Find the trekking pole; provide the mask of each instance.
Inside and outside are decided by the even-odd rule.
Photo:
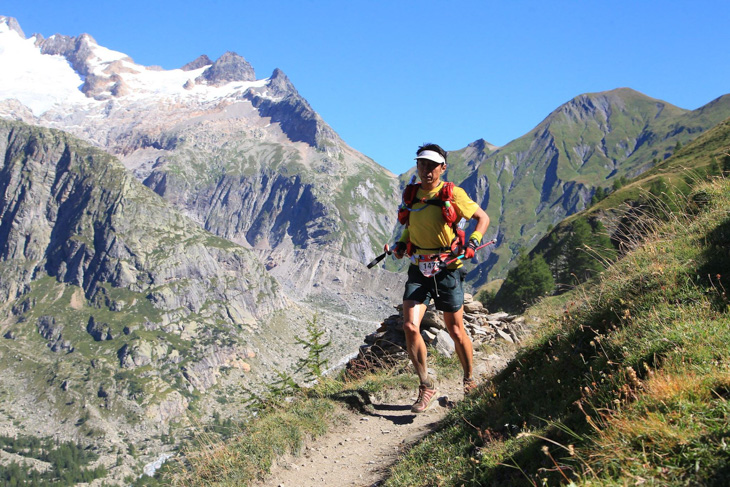
[[[439,266],[446,267],[457,260],[458,260],[462,259],[465,255],[463,252],[462,254],[448,261],[442,262]],[[475,248],[475,252],[489,245],[496,244],[497,240],[498,239],[493,239]]]
[[[385,244],[384,248],[384,252],[378,256],[366,266],[369,269],[373,267],[383,260],[387,255],[390,255],[394,252],[390,248],[388,244]]]

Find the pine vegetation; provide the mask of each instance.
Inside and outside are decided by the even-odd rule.
[[[516,264],[509,272],[503,284],[494,297],[486,305],[492,309],[501,309],[511,312],[520,312],[540,298],[550,294],[561,293],[597,275],[611,262],[616,258],[617,253],[602,223],[597,219],[588,219],[584,217],[577,217],[572,222],[568,231],[561,236],[556,232],[551,233],[549,245],[546,250],[527,253],[524,249],[520,249]]]
[[[522,248],[518,257],[516,266],[510,270],[498,293],[487,306],[497,304],[503,309],[511,312],[521,310],[526,306],[532,304],[541,297],[552,292],[555,286],[553,277],[547,264],[542,256],[537,254],[531,256]]]
[[[324,358],[326,351],[331,344],[331,341],[324,342],[323,336],[327,333],[317,322],[317,316],[315,315],[312,320],[307,320],[307,337],[303,339],[299,337],[295,337],[296,343],[302,345],[307,352],[307,357],[299,360],[299,367],[297,371],[305,371],[305,380],[311,382],[321,378],[326,371],[328,364],[328,360]]]
[[[11,487],[18,486],[72,486],[82,482],[86,483],[107,476],[107,470],[103,467],[90,468],[89,464],[95,461],[98,457],[94,452],[78,444],[71,442],[59,443],[51,439],[42,439],[35,437],[9,437],[1,436],[0,441],[0,448],[6,452],[14,454],[20,457],[38,460],[48,464],[48,468],[42,471],[14,462],[8,464],[0,465],[0,485]]]

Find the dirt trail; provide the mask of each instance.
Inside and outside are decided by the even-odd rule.
[[[307,487],[311,486],[366,487],[379,485],[387,478],[388,470],[405,450],[435,428],[440,420],[447,414],[453,402],[464,398],[460,378],[437,380],[437,398],[426,412],[416,415],[409,410],[416,397],[417,391],[392,391],[385,397],[372,397],[372,413],[360,413],[350,410],[345,411],[347,421],[325,436],[309,443],[300,456],[287,456],[281,459],[273,466],[270,475],[263,481],[253,487]],[[511,353],[494,354],[487,356],[475,352],[475,377],[489,377],[503,367]]]

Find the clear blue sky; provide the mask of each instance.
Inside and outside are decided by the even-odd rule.
[[[425,141],[440,143],[447,150],[459,149],[480,138],[501,146],[531,130],[555,108],[579,94],[628,87],[686,109],[695,109],[730,91],[730,45],[727,40],[730,1],[696,1],[533,1],[261,0],[255,1],[215,0],[204,1],[128,0],[122,2],[2,0],[0,14],[17,18],[27,36],[37,32],[47,37],[55,33],[73,36],[88,32],[103,46],[128,54],[138,63],[176,69],[204,53],[214,60],[229,49],[243,56],[254,66],[258,78],[268,77],[275,68],[281,68],[312,106],[350,145],[397,174],[412,167],[415,148]]]

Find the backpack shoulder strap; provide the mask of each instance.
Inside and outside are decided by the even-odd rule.
[[[458,217],[453,195],[454,186],[454,182],[445,182],[439,193],[439,198],[442,203],[442,215],[445,221],[448,225],[456,227]]]
[[[411,183],[406,186],[402,195],[402,202],[398,209],[398,222],[403,225],[408,225],[411,208],[416,199],[417,192],[420,187],[420,183]]]
[[[439,194],[440,199],[445,202],[446,201],[453,202],[453,196],[454,182],[444,182]]]
[[[414,202],[415,202],[417,193],[420,188],[420,183],[411,183],[413,184],[408,184],[405,188],[403,192],[403,202],[406,206],[411,207]]]

